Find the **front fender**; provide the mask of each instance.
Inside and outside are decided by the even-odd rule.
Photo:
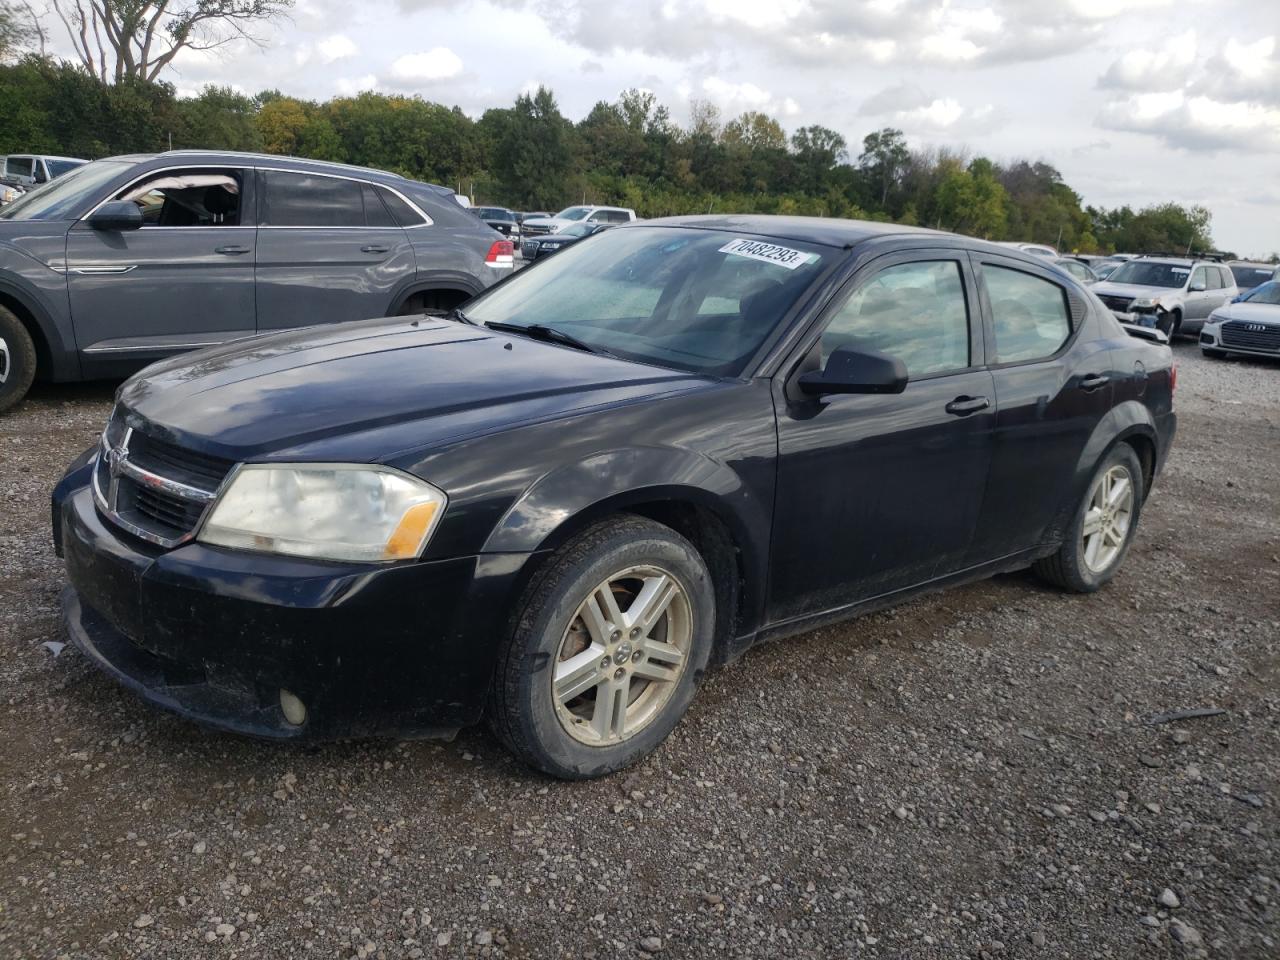
[[[532,484],[501,519],[483,547],[483,553],[531,554],[553,550],[599,519],[645,505],[679,505],[699,508],[721,522],[741,563],[738,604],[743,620],[737,627],[749,630],[761,615],[766,581],[772,504],[771,490],[755,489],[728,465],[688,450],[662,447],[644,447],[610,451],[555,469]]]
[[[81,373],[73,328],[67,313],[66,276],[46,268],[29,257],[10,250],[0,250],[0,295],[18,304],[34,321],[38,352],[48,365],[46,372],[50,379],[59,381],[79,378]]]

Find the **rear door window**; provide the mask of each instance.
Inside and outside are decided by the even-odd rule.
[[[269,170],[263,172],[264,193],[262,223],[268,226],[306,227],[363,227],[367,225],[364,200],[360,183],[343,178]]]
[[[1071,336],[1070,313],[1065,289],[1058,284],[1030,273],[985,263],[981,268],[990,303],[995,338],[995,363],[1025,362],[1049,357],[1056,353]]]

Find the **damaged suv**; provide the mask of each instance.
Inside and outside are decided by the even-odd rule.
[[[1119,267],[1104,280],[1094,285],[1093,291],[1121,322],[1160,329],[1169,338],[1182,334],[1196,334],[1212,312],[1238,295],[1235,279],[1230,269],[1221,263],[1183,258],[1149,256],[1128,261]]]
[[[1118,572],[1175,434],[1173,359],[1167,344],[1130,336],[1087,291],[1044,259],[971,239],[890,225],[810,218],[685,217],[619,226],[516,274],[445,318],[406,317],[279,333],[162,362],[124,384],[100,442],[73,463],[53,494],[54,539],[67,567],[64,617],[70,637],[92,662],[152,703],[215,727],[281,740],[448,734],[484,719],[522,760],[557,777],[591,777],[624,767],[656,748],[680,721],[708,667],[733,660],[750,647],[951,585],[1026,566],[1065,590],[1096,591]]]

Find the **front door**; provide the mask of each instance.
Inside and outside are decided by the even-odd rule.
[[[391,310],[396,290],[416,272],[416,258],[405,233],[381,196],[386,191],[372,184],[337,176],[270,170],[261,171],[262,194],[257,275],[257,311],[259,331],[382,317]]]
[[[112,376],[172,354],[255,333],[254,274],[256,229],[243,210],[252,210],[252,171],[240,168],[184,168],[158,171],[123,189],[112,199],[136,202],[143,214],[143,227],[132,231],[96,230],[84,219],[67,233],[67,260],[70,307],[85,376]]]
[[[805,358],[791,374],[824,362],[836,347],[875,350],[902,359],[911,380],[899,395],[842,395],[806,399],[780,385],[774,393],[778,408],[779,468],[772,547],[769,618],[775,623],[798,619],[929,581],[961,567],[974,532],[988,470],[995,405],[991,376],[982,366],[981,317],[971,269],[963,254],[940,249],[885,256],[860,270],[825,314],[817,339],[799,352]]]

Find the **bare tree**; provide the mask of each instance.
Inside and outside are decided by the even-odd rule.
[[[211,50],[241,39],[261,46],[263,41],[250,32],[254,25],[282,18],[293,5],[293,0],[52,0],[54,8],[67,31],[81,63],[104,82],[118,82],[128,77],[154,81],[182,50]]]
[[[30,2],[24,0],[14,3],[7,0],[0,0],[0,61],[8,61],[16,58],[36,42],[40,54],[44,55],[45,43],[45,36],[38,17]]]

